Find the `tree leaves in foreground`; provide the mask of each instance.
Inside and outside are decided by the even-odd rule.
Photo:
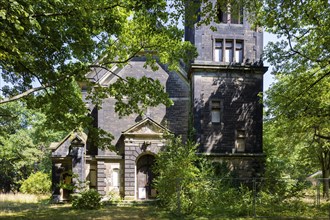
[[[29,177],[32,172],[38,170],[49,174],[51,170],[50,155],[50,151],[48,148],[50,142],[61,139],[65,134],[65,133],[47,129],[43,126],[47,118],[39,112],[27,109],[24,103],[20,102],[12,102],[0,106],[0,118],[4,125],[4,129],[0,129],[0,191],[5,192],[14,191],[18,190],[23,180]]]
[[[142,55],[146,57],[146,66],[157,69],[156,61],[166,64],[172,69],[176,69],[180,61],[189,62],[197,53],[190,43],[182,42],[183,31],[177,28],[179,19],[183,15],[184,1],[149,0],[145,1],[129,0],[125,1],[117,0],[93,0],[89,1],[73,0],[61,1],[63,0],[37,1],[16,0],[3,2],[0,9],[0,25],[2,30],[0,38],[0,73],[4,83],[1,89],[3,96],[0,100],[0,104],[20,99],[25,100],[30,108],[42,109],[55,127],[64,127],[68,130],[81,126],[90,125],[91,118],[87,116],[87,110],[79,94],[78,82],[87,86],[91,101],[96,105],[103,99],[114,94],[131,95],[127,88],[136,85],[143,84],[145,89],[135,90],[135,96],[130,98],[134,105],[124,105],[121,99],[114,108],[123,115],[131,113],[141,113],[141,109],[150,104],[155,105],[162,103],[167,105],[171,104],[162,87],[156,82],[140,79],[133,82],[129,79],[125,79],[110,89],[94,89],[101,86],[86,78],[86,73],[96,67],[110,70],[115,65],[123,67],[132,57]]]
[[[268,120],[265,127],[272,130],[265,132],[266,140],[273,140],[265,143],[270,147],[276,148],[277,155],[296,168],[305,164],[307,169],[299,169],[288,175],[306,175],[321,168],[324,178],[329,178],[330,126],[329,122],[330,116],[330,40],[329,36],[330,24],[330,6],[328,1],[321,0],[309,1],[265,0],[255,18],[256,24],[263,26],[265,30],[278,36],[280,40],[276,42],[270,42],[265,51],[265,57],[274,68],[272,72],[275,76],[276,82],[267,93],[266,103]],[[327,181],[324,181],[324,192],[328,195],[329,186]]]

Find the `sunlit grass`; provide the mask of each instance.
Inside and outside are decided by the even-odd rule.
[[[72,219],[108,219],[112,220],[139,219],[179,219],[169,215],[166,211],[165,211],[156,207],[147,206],[131,207],[127,207],[105,206],[98,210],[76,210],[71,207],[71,204],[53,204],[49,203],[49,196],[41,196],[21,194],[0,194],[0,219]]]
[[[0,194],[0,219],[50,219],[50,220],[63,219],[92,219],[101,220],[105,219],[114,220],[135,220],[142,219],[146,220],[161,219],[169,219],[174,220],[179,219],[183,219],[183,217],[173,215],[161,208],[154,205],[144,206],[136,206],[122,207],[106,205],[97,210],[76,210],[71,207],[71,204],[53,204],[49,203],[50,195],[42,196],[19,194]],[[264,204],[257,204],[257,216],[268,216],[272,219],[270,216],[279,216],[284,217],[303,216],[308,218],[328,216],[329,205],[321,203],[321,208],[312,207],[303,202],[294,203],[290,202],[283,207],[279,207],[279,211],[275,208],[279,206],[274,204],[270,207]],[[191,217],[184,217],[185,220],[192,219],[204,220],[209,219],[253,219],[252,216],[249,218],[240,217],[242,218],[228,218],[229,215],[225,215],[221,214],[223,210],[219,206],[219,214],[214,213],[212,217],[197,216]]]
[[[45,200],[50,198],[50,195],[37,195],[27,194],[17,193],[15,194],[11,193],[9,194],[0,194],[0,202],[9,202],[26,203],[37,203],[41,201],[41,200]]]

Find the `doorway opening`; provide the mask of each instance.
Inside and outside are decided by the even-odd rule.
[[[152,170],[152,168],[155,162],[155,158],[153,155],[147,154],[140,157],[137,162],[137,198],[140,199],[152,199],[156,197],[156,191],[153,186],[153,180],[155,176]]]

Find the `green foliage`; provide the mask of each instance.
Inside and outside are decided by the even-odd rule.
[[[2,125],[7,129],[5,130],[0,129],[0,164],[1,162],[0,171],[0,189],[5,192],[16,191],[19,189],[21,182],[28,178],[36,169],[49,174],[51,170],[51,164],[49,158],[50,151],[47,148],[50,142],[60,139],[63,135],[63,133],[48,129],[43,126],[46,119],[45,115],[41,114],[40,112],[27,109],[25,104],[21,102],[13,102],[0,106],[0,113],[6,113],[0,116]]]
[[[329,167],[330,147],[330,117],[329,113],[330,105],[330,77],[330,67],[329,63],[330,45],[329,31],[330,27],[330,9],[329,1],[319,0],[310,1],[264,0],[255,9],[250,8],[255,14],[254,25],[262,26],[266,31],[277,35],[280,40],[268,44],[265,51],[265,57],[274,68],[272,72],[275,76],[276,81],[267,93],[265,104],[267,108],[267,119],[265,133],[265,149],[268,154],[267,164],[272,173],[268,176],[296,177],[300,175],[305,176],[322,169],[323,178],[328,178],[330,173]],[[324,191],[328,194],[328,183],[324,182]],[[250,0],[251,3],[256,1]]]
[[[94,189],[90,189],[85,191],[84,191],[79,195],[73,199],[72,203],[72,207],[76,209],[99,209],[101,206],[101,195]]]
[[[103,130],[91,127],[91,118],[80,94],[80,85],[87,89],[87,97],[95,107],[99,108],[101,100],[113,95],[119,100],[114,107],[120,115],[126,115],[132,113],[140,113],[149,105],[154,106],[160,103],[167,105],[172,104],[160,83],[147,78],[133,79],[129,78],[120,80],[110,88],[102,88],[97,82],[86,77],[86,73],[96,70],[94,79],[100,79],[99,70],[103,69],[111,72],[111,68],[116,65],[120,68],[128,64],[131,58],[142,55],[146,57],[145,68],[150,67],[155,71],[158,67],[157,62],[165,64],[172,70],[177,70],[180,61],[188,63],[191,59],[197,55],[195,48],[188,42],[182,42],[183,31],[178,28],[178,23],[184,14],[185,1],[147,0],[140,1],[132,0],[100,0],[82,1],[78,0],[58,1],[41,1],[37,3],[33,1],[14,0],[4,2],[0,11],[0,24],[4,33],[0,36],[0,62],[1,76],[6,83],[1,88],[4,96],[0,100],[0,104],[23,98],[28,104],[29,108],[40,109],[48,116],[44,126],[52,129],[56,128],[68,131],[81,127],[89,131],[92,130],[93,142],[100,143],[100,147],[107,147],[105,143],[110,142],[112,137]],[[128,104],[123,98],[126,94],[129,98]]]
[[[33,194],[45,194],[50,193],[51,184],[51,180],[50,179],[49,174],[44,173],[40,172],[35,172],[37,173],[33,173],[25,180],[24,180],[20,188],[20,190],[22,193]]]
[[[213,187],[208,178],[211,172],[209,164],[202,158],[196,155],[196,147],[197,145],[189,141],[185,144],[183,144],[181,138],[170,137],[164,151],[159,154],[156,158],[156,162],[155,171],[157,174],[155,181],[155,187],[158,193],[158,197],[163,205],[169,210],[178,214],[188,215],[186,214],[208,213],[209,201]]]
[[[223,216],[230,216],[234,217],[245,216],[251,216],[253,211],[253,192],[247,187],[243,185],[239,187],[234,187],[227,184],[229,183],[225,183],[219,179],[217,179],[215,184],[217,185],[212,198],[209,202],[211,208],[212,213]]]

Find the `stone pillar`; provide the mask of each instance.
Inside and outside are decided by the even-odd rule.
[[[134,154],[135,150],[136,147],[131,144],[126,144],[125,149],[124,169],[125,170],[124,174],[124,178],[125,186],[124,184],[125,190],[125,199],[129,200],[131,199],[135,199],[135,165],[136,155]]]
[[[76,186],[74,193],[75,193],[79,192],[79,188],[83,186],[80,185],[85,181],[85,171],[84,152],[84,144],[74,145],[72,144],[70,147],[70,154],[72,158],[72,172],[74,175],[72,180],[74,185]]]
[[[106,175],[106,169],[105,162],[103,161],[97,161],[97,190],[99,194],[104,195],[105,195],[106,181],[105,183]]]
[[[125,199],[135,199],[135,161],[131,159],[126,159],[125,157],[125,172],[124,176],[125,180]]]

